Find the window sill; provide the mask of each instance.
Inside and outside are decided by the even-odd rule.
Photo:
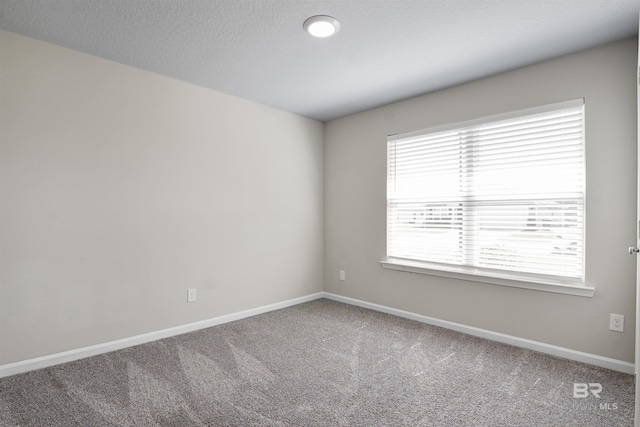
[[[532,278],[529,280],[512,275],[500,273],[489,273],[475,269],[452,266],[442,267],[444,266],[413,261],[397,259],[389,259],[380,261],[382,267],[386,269],[402,271],[464,280],[539,291],[556,293],[586,297],[593,297],[595,292],[595,288],[583,286],[578,284],[571,285],[540,278]]]

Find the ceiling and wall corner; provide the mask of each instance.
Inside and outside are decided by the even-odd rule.
[[[0,4],[0,28],[9,31],[195,84],[322,121],[327,121],[372,108],[585,49],[636,34],[640,0],[473,0],[307,0],[181,0],[163,1],[147,0],[125,1],[101,0],[3,0]],[[303,21],[319,13],[333,16],[341,22],[341,32],[328,39],[314,39],[303,31]]]

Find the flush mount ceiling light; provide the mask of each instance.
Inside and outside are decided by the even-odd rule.
[[[303,27],[307,33],[315,37],[323,38],[331,36],[338,32],[340,28],[340,24],[337,19],[330,16],[318,15],[312,17],[308,19],[304,22]]]

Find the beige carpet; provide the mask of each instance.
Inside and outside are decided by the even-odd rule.
[[[632,426],[634,405],[633,376],[562,359],[327,300],[319,300],[216,327],[33,372],[0,379],[0,427],[11,426],[397,426]],[[600,397],[574,398],[574,383],[601,383]]]

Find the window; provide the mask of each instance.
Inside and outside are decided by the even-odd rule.
[[[485,276],[508,277],[517,280],[584,287],[584,195],[585,191],[584,128],[584,101],[581,99],[433,129],[388,137],[387,226],[387,262],[408,262],[434,270],[447,270]]]

